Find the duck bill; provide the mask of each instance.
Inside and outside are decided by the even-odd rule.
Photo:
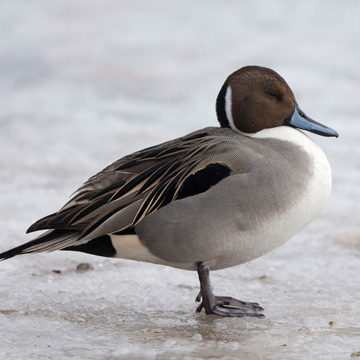
[[[310,118],[301,110],[297,104],[295,104],[295,108],[293,113],[291,117],[285,120],[285,124],[300,129],[309,131],[314,133],[320,135],[328,137],[339,137],[338,133],[334,130],[322,124],[315,121]]]

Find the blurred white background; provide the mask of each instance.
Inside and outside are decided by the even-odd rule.
[[[216,126],[215,100],[222,83],[231,72],[245,65],[254,64],[271,67],[282,75],[292,88],[302,109],[311,117],[337,130],[340,139],[314,137],[327,154],[333,170],[333,195],[322,215],[287,244],[272,253],[245,265],[212,273],[215,293],[258,302],[265,308],[266,319],[222,319],[196,314],[194,299],[198,291],[197,274],[154,265],[108,259],[67,252],[18,257],[0,264],[0,349],[3,358],[10,359],[290,359],[346,359],[360,350],[359,274],[360,244],[360,149],[358,137],[360,133],[360,3],[356,1],[237,1],[227,0],[171,1],[59,0],[49,1],[1,0],[0,5],[0,252],[33,238],[24,234],[28,226],[39,218],[57,210],[67,201],[69,195],[90,176],[121,156],[206,126]],[[82,273],[74,271],[78,263],[91,262],[95,270]]]

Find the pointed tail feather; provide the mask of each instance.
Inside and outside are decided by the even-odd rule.
[[[56,250],[60,250],[73,244],[77,241],[81,233],[80,231],[76,231],[70,232],[67,230],[49,230],[35,239],[24,244],[4,252],[0,254],[0,260],[5,260],[13,257],[17,255],[33,253],[46,252],[50,252]]]

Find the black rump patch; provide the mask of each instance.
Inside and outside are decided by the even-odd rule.
[[[94,255],[102,256],[107,257],[112,257],[116,255],[116,250],[113,245],[110,236],[106,235],[91,240],[84,244],[70,246],[60,250],[78,251]]]
[[[203,169],[188,177],[182,186],[178,194],[177,199],[180,199],[195,195],[204,192],[216,184],[223,179],[230,175],[231,171],[227,166],[220,164],[211,164]]]
[[[113,233],[115,235],[136,235],[136,233],[134,229],[134,227],[128,227],[123,230]]]

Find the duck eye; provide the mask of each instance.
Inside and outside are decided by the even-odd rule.
[[[277,97],[276,93],[272,91],[268,92],[268,94],[269,95],[273,97]]]

